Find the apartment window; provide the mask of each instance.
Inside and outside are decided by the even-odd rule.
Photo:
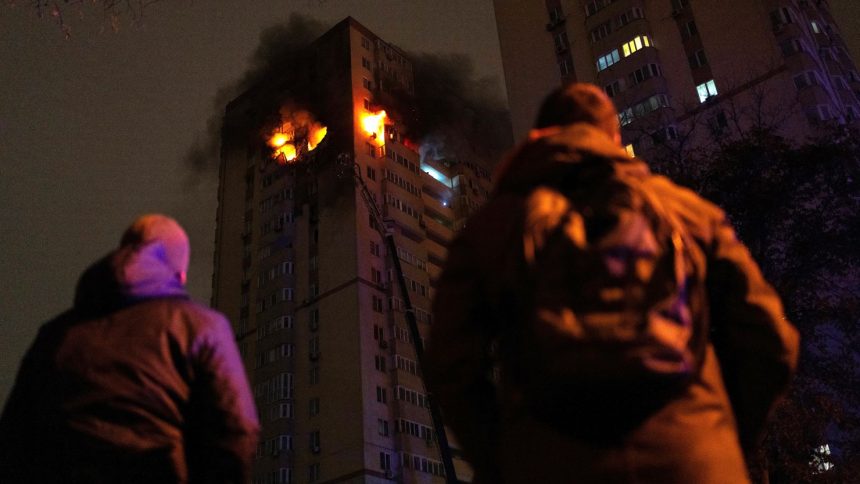
[[[361,46],[365,49],[369,50],[371,48],[371,44],[370,40],[364,37],[362,37],[361,40]]]
[[[562,10],[560,6],[555,6],[548,12],[551,25],[554,25],[564,20],[565,18]]]
[[[619,123],[622,127],[628,125],[633,122],[634,118],[632,108],[628,108],[621,110],[618,114]]]
[[[682,10],[688,6],[688,0],[672,0],[672,9],[673,13],[678,13]]]
[[[291,484],[291,468],[281,467],[278,472],[278,478],[277,482],[280,484]]]
[[[688,57],[688,61],[691,69],[695,69],[699,68],[708,64],[708,60],[703,49],[698,50]]]
[[[315,463],[308,466],[308,481],[312,483],[319,481],[320,477],[320,463]]]
[[[586,15],[589,16],[593,15],[611,3],[616,0],[592,0],[585,5]]]
[[[640,50],[646,47],[650,47],[651,45],[649,38],[646,34],[641,36],[637,36],[633,39],[623,44],[622,48],[624,57],[627,57]]]
[[[620,80],[617,80],[605,86],[604,89],[606,93],[610,98],[614,97],[621,92],[621,84]]]
[[[625,146],[625,150],[627,153],[629,157],[634,158],[635,156],[634,144],[628,144],[626,145]]]
[[[698,35],[697,27],[694,21],[689,21],[684,24],[682,28],[682,36],[685,40],[692,37]]]
[[[391,469],[391,455],[385,452],[379,452],[380,470],[387,471]]]
[[[372,68],[372,63],[367,59],[363,57],[362,58],[362,67],[367,68],[365,69],[371,70]]]
[[[667,126],[651,133],[651,139],[654,144],[662,144],[668,141],[677,139],[677,129],[673,126]]]
[[[561,31],[554,35],[554,40],[556,52],[563,52],[567,49],[569,44],[567,35],[565,31]]]
[[[318,330],[319,326],[320,319],[319,314],[319,309],[314,307],[309,313],[309,328],[312,332]]]
[[[312,385],[319,383],[320,375],[319,366],[312,366],[309,370],[309,384]]]
[[[598,58],[596,63],[598,72],[602,71],[606,69],[620,60],[620,55],[618,49],[615,49],[610,52]]]
[[[817,72],[813,71],[806,71],[802,73],[793,77],[793,80],[796,87],[798,90],[814,85],[820,85],[822,84],[819,76]]]
[[[285,261],[281,263],[280,267],[280,271],[282,275],[291,274],[293,274],[294,270],[294,265],[292,261]]]
[[[284,452],[292,450],[292,436],[288,434],[282,434],[277,437],[277,447],[279,451]]]
[[[375,369],[381,372],[385,372],[387,370],[386,357],[381,355],[375,355],[374,359],[375,361]]]
[[[793,23],[793,15],[791,11],[788,7],[781,7],[777,9],[770,12],[770,17],[771,21],[773,30],[777,31],[781,30],[783,26],[789,24]]]
[[[619,15],[616,19],[616,24],[619,29],[625,26],[634,20],[644,18],[644,11],[639,7],[635,7]]]
[[[371,278],[373,282],[377,284],[381,284],[382,280],[381,271],[375,268],[371,268]]]
[[[651,63],[644,66],[633,71],[628,77],[631,86],[636,85],[652,77],[657,77],[662,75],[662,70],[658,64]]]
[[[273,407],[274,414],[270,420],[293,418],[293,408],[291,403],[286,402],[284,403],[280,403]]]
[[[309,411],[309,416],[313,417],[319,414],[320,410],[320,398],[311,398],[308,405]]]
[[[710,98],[718,94],[715,84],[714,79],[708,81],[697,86],[697,92],[701,103],[706,102]]]
[[[377,402],[385,404],[387,404],[387,390],[381,387],[377,386],[376,389],[376,396]]]
[[[792,38],[784,41],[779,44],[782,54],[787,57],[795,54],[801,52],[806,52],[807,50],[804,40],[796,38]]]
[[[362,84],[365,89],[372,90],[373,86],[372,82],[366,78],[363,78],[362,80]]]
[[[591,42],[594,43],[606,37],[611,33],[612,29],[611,25],[611,21],[607,21],[602,23],[592,30],[590,33]]]
[[[366,166],[366,175],[368,179],[376,181],[376,172],[374,168],[370,166]]]
[[[380,244],[377,243],[373,241],[370,241],[370,252],[372,255],[379,256],[380,254]]]
[[[383,300],[375,295],[372,295],[372,305],[373,311],[380,313],[384,312],[383,311]]]
[[[389,436],[389,423],[387,420],[383,419],[378,419],[378,434],[381,436]]]
[[[566,77],[572,74],[572,71],[570,59],[564,58],[558,61],[559,70],[562,77]]]
[[[309,341],[309,354],[311,359],[315,359],[318,358],[320,351],[320,341],[318,336],[312,336]]]

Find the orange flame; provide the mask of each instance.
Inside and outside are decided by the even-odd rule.
[[[386,122],[388,119],[386,112],[383,110],[372,113],[367,113],[361,116],[361,121],[362,129],[364,130],[377,146],[382,146],[385,144],[384,133],[384,129]]]
[[[327,128],[315,120],[311,114],[303,110],[292,112],[286,108],[282,108],[281,113],[282,123],[269,134],[267,143],[273,150],[271,157],[283,164],[293,161],[299,156],[300,147],[306,146],[305,152],[312,151],[320,144],[327,134]]]
[[[309,131],[308,136],[308,150],[310,151],[316,148],[322,140],[326,137],[328,128],[318,123],[314,123]]]

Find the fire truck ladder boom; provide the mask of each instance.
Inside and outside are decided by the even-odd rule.
[[[353,167],[353,177],[377,230],[385,242],[387,251],[394,266],[394,272],[406,308],[405,315],[408,328],[415,350],[419,368],[424,369],[424,349],[422,339],[417,325],[415,313],[408,291],[398,254],[393,231],[387,228],[381,212],[363,179],[360,166],[354,162]],[[456,484],[460,481],[456,477],[450,448],[439,408],[432,393],[428,391],[430,413],[434,430],[436,434],[441,458],[445,472],[445,479],[448,484]]]

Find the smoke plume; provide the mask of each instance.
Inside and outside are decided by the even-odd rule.
[[[512,131],[509,114],[497,79],[477,77],[471,58],[461,54],[438,55],[425,53],[410,53],[414,77],[414,95],[396,91],[380,100],[406,127],[409,138],[420,143],[422,156],[479,161],[491,168],[512,143]],[[236,82],[219,90],[214,99],[215,110],[207,123],[206,132],[197,139],[185,156],[194,173],[217,169],[218,165],[222,118],[227,104],[242,93],[272,77],[299,58],[303,50],[325,31],[326,27],[317,20],[294,13],[286,23],[273,26],[265,30],[260,37],[260,44],[251,58],[249,68]]]
[[[323,33],[326,27],[317,20],[298,14],[292,14],[286,23],[272,26],[263,31],[260,36],[260,42],[249,62],[249,67],[239,79],[229,85],[218,90],[213,101],[214,111],[207,121],[206,131],[199,136],[186,154],[185,159],[195,173],[218,169],[222,117],[227,104],[241,94],[274,75],[297,58],[304,48]]]
[[[438,55],[425,53],[410,53],[414,77],[414,95],[411,99],[404,95],[396,96],[398,104],[397,110],[403,114],[410,136],[419,141],[422,147],[422,156],[482,161],[492,166],[512,144],[512,129],[509,114],[497,79],[477,76],[471,59],[461,54]]]

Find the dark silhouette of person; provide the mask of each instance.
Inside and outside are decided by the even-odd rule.
[[[140,216],[124,233],[119,247],[89,267],[79,279],[73,307],[41,327],[35,341],[26,354],[0,421],[0,483],[122,483],[247,482],[259,429],[256,410],[231,327],[223,315],[190,300],[185,289],[190,250],[188,238],[181,226],[169,217],[155,214]]]
[[[425,374],[429,389],[475,472],[475,483],[748,483],[743,451],[754,448],[773,404],[786,387],[795,368],[799,342],[797,332],[785,318],[781,302],[718,207],[661,176],[652,174],[644,162],[628,155],[621,143],[619,120],[612,102],[597,86],[572,83],[549,94],[540,109],[534,131],[498,168],[495,189],[487,204],[469,219],[449,248],[448,259],[437,286]],[[641,329],[653,340],[679,340],[683,345],[645,360],[651,372],[627,373],[624,365],[606,361],[626,347],[622,338]],[[651,219],[673,228],[673,251],[687,261],[681,278],[672,270],[675,258],[656,258],[673,262],[652,267],[635,261],[659,240],[645,237],[653,233],[636,213],[648,206]],[[676,305],[656,311],[644,304],[651,292],[675,296]],[[599,272],[615,276],[619,287],[588,292]],[[623,203],[616,194],[638,194],[647,202],[614,214]],[[655,383],[663,372],[686,375],[666,388]],[[593,252],[606,255],[605,265],[588,259]],[[615,240],[605,241],[602,234],[614,234]],[[564,358],[554,358],[563,346]]]

